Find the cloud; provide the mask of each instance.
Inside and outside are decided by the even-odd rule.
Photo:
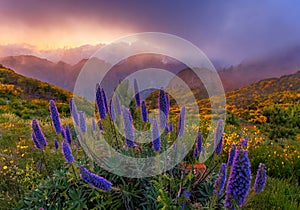
[[[84,44],[108,43],[119,37],[139,32],[152,31],[169,33],[177,35],[190,41],[202,49],[210,58],[223,60],[229,63],[239,62],[245,58],[271,52],[276,49],[300,43],[300,29],[298,21],[300,17],[300,2],[290,0],[284,1],[274,0],[260,1],[256,0],[252,1],[233,0],[229,1],[179,1],[167,0],[156,2],[145,0],[132,0],[125,3],[121,0],[110,1],[98,0],[90,0],[82,1],[78,0],[68,1],[11,0],[9,1],[0,1],[0,29],[6,33],[0,33],[0,44],[28,43],[32,45],[36,45],[40,48],[54,48],[66,46],[78,46]]]

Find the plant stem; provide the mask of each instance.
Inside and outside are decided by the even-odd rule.
[[[76,173],[74,165],[74,163],[71,163],[72,169],[75,176],[76,180],[79,180]]]

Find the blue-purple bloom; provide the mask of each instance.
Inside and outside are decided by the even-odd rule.
[[[148,122],[148,111],[146,106],[146,102],[143,100],[141,104],[141,108],[142,118],[143,122]]]
[[[186,110],[186,109],[184,105],[181,109],[181,110],[178,122],[178,126],[177,135],[181,137],[184,135],[185,120]]]
[[[117,94],[116,95],[115,97],[116,107],[117,112],[120,116],[121,112],[121,107],[119,98]]]
[[[103,87],[102,86],[101,90],[104,103],[105,109],[105,113],[109,112],[107,98]]]
[[[194,151],[194,157],[197,158],[198,158],[200,154],[202,151],[202,134],[203,133],[199,132],[198,133],[196,144]]]
[[[74,157],[73,157],[71,149],[68,143],[64,140],[62,142],[62,152],[64,157],[67,163],[68,162],[70,163],[74,162]]]
[[[110,112],[111,120],[114,122],[116,122],[116,114],[113,103],[112,98],[110,101]]]
[[[247,149],[248,145],[248,141],[244,139],[242,139],[239,144],[239,147],[242,147],[243,149]]]
[[[33,131],[32,133],[32,139],[37,149],[43,149],[43,145],[41,144],[40,143],[37,139]]]
[[[61,135],[63,139],[66,139],[66,133],[64,128],[62,127]]]
[[[165,131],[166,136],[169,132],[168,122],[167,124],[166,122]]]
[[[96,102],[100,118],[103,119],[105,119],[106,115],[106,111],[104,99],[101,86],[99,85],[101,84],[97,84],[96,93]]]
[[[80,175],[83,181],[89,184],[94,187],[101,189],[105,191],[110,191],[112,188],[112,183],[107,180],[106,179],[87,170],[84,166],[80,166],[79,168],[80,172]]]
[[[185,198],[190,198],[191,194],[190,192],[185,189],[183,193]]]
[[[96,129],[96,123],[94,118],[92,118],[92,130],[95,131]]]
[[[160,89],[159,94],[159,105],[158,103],[159,109],[160,123],[160,127],[163,128],[165,128],[167,123],[168,123],[168,114],[167,107],[166,94],[164,90],[162,89]]]
[[[104,129],[103,130],[103,125],[101,119],[100,121],[99,119],[98,124],[99,129],[103,131]]]
[[[54,145],[57,150],[59,146],[58,140],[56,139],[54,139]]]
[[[138,84],[136,79],[134,79],[134,90],[135,94],[136,106],[139,107],[140,107],[140,96],[139,91]]]
[[[241,207],[245,201],[245,200],[250,188],[251,178],[250,161],[248,155],[248,151],[247,151],[243,149],[237,149],[234,158],[229,177],[226,189],[225,208],[231,209],[235,209],[237,206]]]
[[[66,125],[65,128],[65,138],[70,145],[72,142],[72,135],[70,129],[68,125]]]
[[[157,121],[156,119],[153,119],[152,126],[152,138],[153,150],[156,152],[160,151],[161,142],[160,141],[160,134]]]
[[[173,124],[174,123],[170,122],[169,129],[170,132],[174,131],[173,130]]]
[[[231,148],[229,152],[227,164],[227,166],[232,166],[232,165],[234,158],[236,150],[236,146],[237,145],[233,144],[232,143]]]
[[[214,137],[214,150],[217,155],[221,155],[223,148],[223,133],[224,129],[223,120],[218,120],[216,131]]]
[[[42,132],[40,127],[36,119],[33,119],[32,122],[32,128],[35,136],[37,140],[42,147],[47,146],[48,144],[45,137]]]
[[[170,104],[169,97],[168,93],[165,92],[165,96],[166,106],[166,123],[165,127],[168,131],[167,132],[169,131],[169,126],[168,128],[169,124],[169,114]]]
[[[125,107],[124,106],[123,113],[123,121],[125,136],[128,149],[135,146],[134,141],[134,135],[133,126],[132,117],[130,111]]]
[[[62,126],[60,120],[59,114],[56,106],[54,100],[50,100],[49,107],[52,121],[53,125],[53,126],[55,129],[56,133],[60,133],[62,130]]]
[[[80,130],[82,133],[86,133],[87,131],[86,122],[85,115],[83,111],[79,111],[79,122]]]
[[[79,126],[79,120],[77,108],[73,98],[71,98],[69,103],[70,105],[70,112],[77,126],[78,124]]]
[[[218,176],[216,180],[215,179],[214,188],[214,193],[216,196],[217,194],[219,198],[220,197],[223,191],[225,185],[226,179],[226,164],[224,163],[222,163],[220,167]]]
[[[260,163],[257,171],[254,187],[254,191],[257,193],[261,193],[265,188],[266,182],[266,166],[262,163]]]

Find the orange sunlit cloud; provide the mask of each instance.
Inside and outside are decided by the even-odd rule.
[[[53,25],[37,26],[32,26],[26,25],[21,22],[14,22],[14,27],[12,27],[8,21],[8,24],[2,23],[1,28],[5,33],[0,33],[0,44],[3,45],[21,43],[25,43],[34,46],[38,49],[46,50],[50,49],[65,48],[70,48],[80,46],[80,45],[91,44],[93,45],[101,43],[108,43],[122,36],[124,36],[134,32],[131,26],[126,26],[110,25],[80,20],[71,19],[63,22],[62,24]]]

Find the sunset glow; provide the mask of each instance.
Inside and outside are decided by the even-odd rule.
[[[25,43],[33,46],[40,50],[48,50],[60,48],[71,48],[76,47],[87,44],[94,45],[101,43],[106,44],[112,42],[113,40],[131,33],[133,33],[133,30],[119,27],[109,26],[103,24],[91,23],[84,23],[79,21],[71,20],[70,19],[69,24],[60,25],[56,26],[49,26],[32,28],[21,24],[15,28],[8,26],[1,26],[2,30],[6,31],[6,33],[0,35],[0,44],[5,45],[20,43]]]

